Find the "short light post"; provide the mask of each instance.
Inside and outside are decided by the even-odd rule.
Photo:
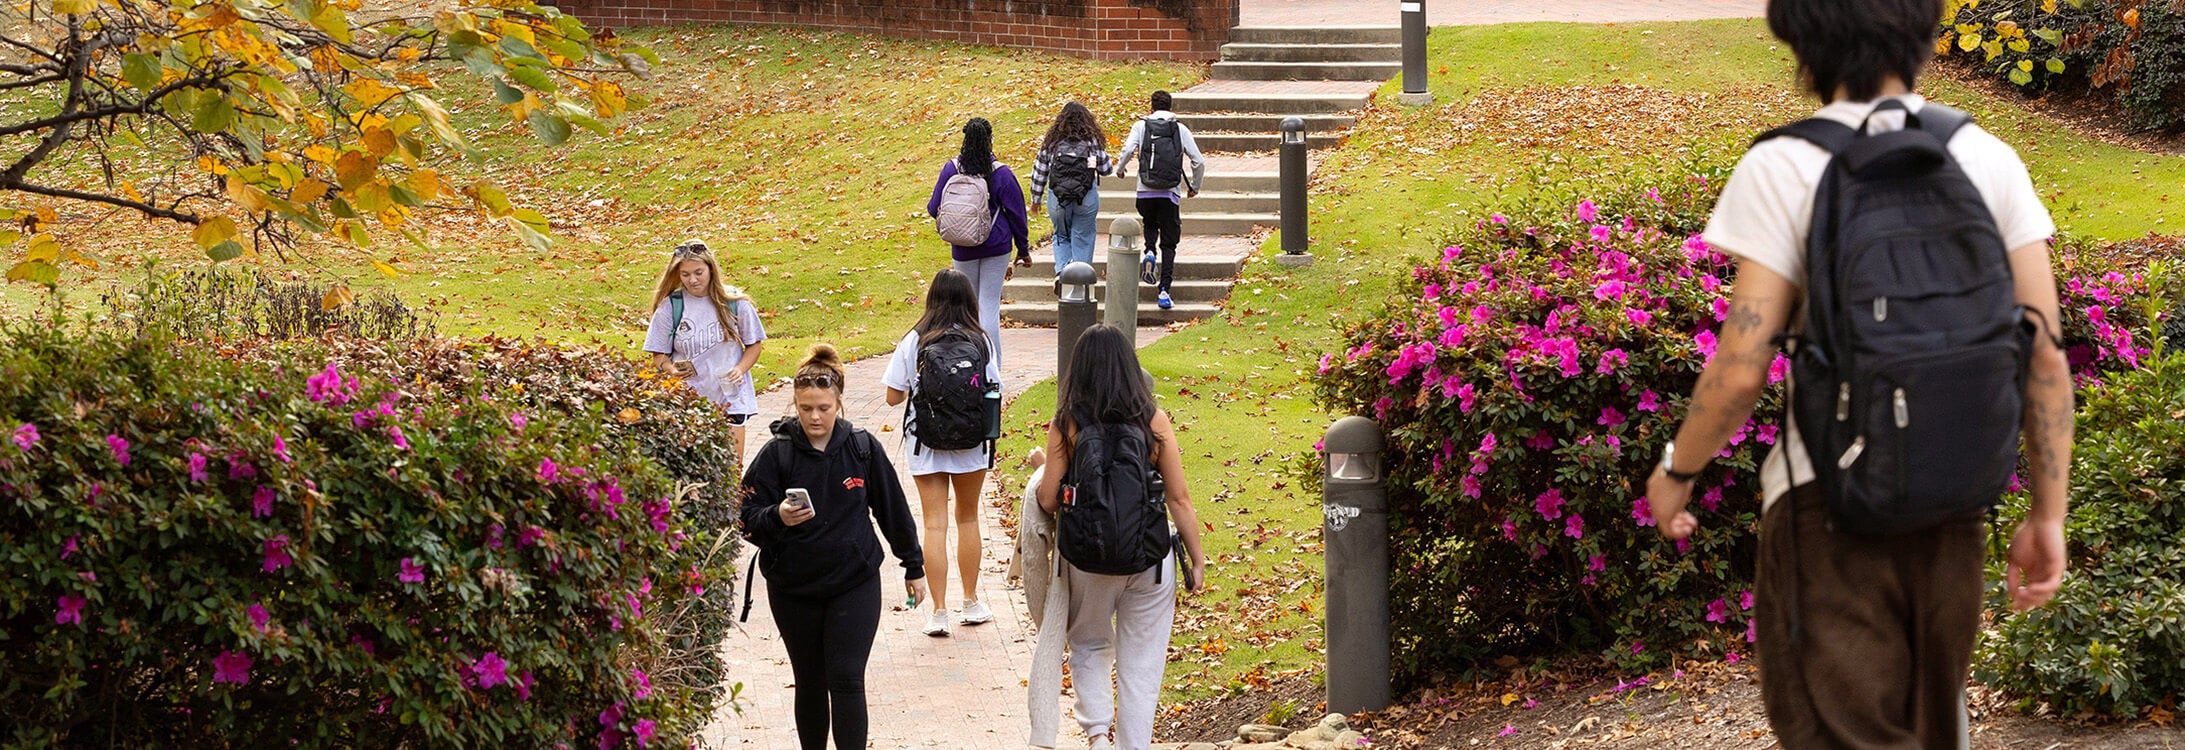
[[[1135,270],[1140,260],[1135,244],[1142,233],[1142,227],[1138,219],[1126,216],[1115,219],[1109,227],[1110,240],[1107,252],[1107,284],[1104,317],[1105,323],[1127,332],[1135,331],[1138,317],[1139,277]]]
[[[1091,264],[1081,261],[1073,261],[1063,268],[1059,276],[1060,286],[1058,300],[1057,333],[1058,383],[1067,382],[1075,344],[1084,331],[1093,325],[1097,316],[1097,306],[1093,298],[1093,287],[1098,282],[1097,272]]]
[[[1423,0],[1400,0],[1402,47],[1402,90],[1398,97],[1399,103],[1410,106],[1424,106],[1433,103],[1433,96],[1428,89],[1426,54],[1427,26]]]
[[[1386,708],[1392,700],[1389,585],[1390,573],[1388,506],[1382,461],[1383,434],[1374,420],[1349,415],[1335,422],[1325,434],[1323,492],[1327,652],[1327,710],[1342,714]]]
[[[1308,148],[1306,125],[1303,119],[1289,116],[1280,122],[1280,144],[1279,149],[1281,253],[1275,259],[1279,264],[1292,267],[1308,266],[1314,261],[1308,251],[1309,239],[1307,226]]]

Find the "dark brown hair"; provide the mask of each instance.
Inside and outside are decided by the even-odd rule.
[[[1910,87],[1933,55],[1943,10],[1943,0],[1768,0],[1766,15],[1770,30],[1793,50],[1804,84],[1825,103],[1835,101],[1839,87],[1853,101],[1871,101],[1879,96],[1884,80],[1893,75]]]

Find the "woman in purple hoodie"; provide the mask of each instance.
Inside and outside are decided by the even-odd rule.
[[[959,173],[985,179],[988,185],[988,209],[996,214],[992,229],[984,243],[977,245],[952,245],[953,267],[971,279],[978,291],[981,324],[984,330],[995,332],[993,359],[998,364],[1001,358],[999,317],[1003,287],[1010,274],[1010,252],[1012,244],[1016,250],[1015,265],[1027,267],[1031,264],[1026,205],[1023,192],[1012,170],[993,158],[991,124],[983,118],[971,118],[964,127],[960,154],[942,167],[927,207],[929,216],[939,217],[945,186]]]

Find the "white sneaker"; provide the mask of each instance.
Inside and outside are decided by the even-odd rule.
[[[924,634],[935,637],[946,637],[950,635],[950,621],[949,612],[943,608],[932,613],[922,631]]]
[[[965,604],[960,613],[960,623],[964,625],[977,625],[993,621],[993,612],[980,601],[974,600]]]
[[[1112,750],[1112,746],[1107,735],[1101,735],[1090,740],[1089,746],[1089,750]]]

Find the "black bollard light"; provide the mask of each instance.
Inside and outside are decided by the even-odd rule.
[[[1427,25],[1423,0],[1400,0],[1403,66],[1402,71],[1402,91],[1398,97],[1399,103],[1410,106],[1424,106],[1432,103],[1433,97],[1428,88],[1426,53]]]
[[[1346,714],[1385,708],[1392,701],[1389,585],[1390,573],[1388,506],[1382,464],[1383,434],[1374,420],[1348,415],[1330,426],[1323,444],[1325,599],[1327,643],[1327,711]]]
[[[1309,240],[1307,225],[1308,149],[1306,125],[1303,119],[1289,116],[1280,123],[1281,140],[1279,148],[1281,253],[1274,259],[1280,264],[1293,267],[1310,265],[1314,260],[1308,252]]]
[[[1058,383],[1067,381],[1070,363],[1076,342],[1083,332],[1096,322],[1098,311],[1093,296],[1093,288],[1098,280],[1097,271],[1088,262],[1074,261],[1063,268],[1059,276],[1060,288],[1058,299],[1057,331]]]
[[[1136,331],[1140,280],[1136,268],[1141,259],[1135,245],[1143,231],[1138,219],[1126,216],[1115,219],[1109,227],[1110,241],[1107,252],[1107,287],[1103,320],[1107,324],[1129,332]]]

